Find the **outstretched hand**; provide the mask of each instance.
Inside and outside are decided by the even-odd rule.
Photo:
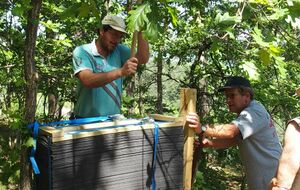
[[[121,70],[122,72],[122,76],[128,76],[136,73],[136,72],[138,65],[138,59],[136,57],[132,57],[128,59],[123,66]]]
[[[279,187],[278,188],[278,183],[277,178],[273,178],[269,184],[268,186],[268,190],[279,190],[284,189]]]
[[[198,135],[201,131],[200,127],[198,126],[200,126],[199,117],[196,113],[191,113],[193,112],[189,113],[186,117],[186,121],[189,122],[189,127],[194,129],[197,134],[198,132]]]

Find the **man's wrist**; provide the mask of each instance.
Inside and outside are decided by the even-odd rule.
[[[199,126],[200,130],[200,134],[202,135],[206,132],[207,128],[206,125],[203,125]]]
[[[122,67],[116,70],[117,71],[117,75],[118,79],[120,77],[125,77],[125,73],[123,72],[123,68]]]

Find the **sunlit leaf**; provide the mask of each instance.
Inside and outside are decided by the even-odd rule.
[[[158,40],[158,31],[157,24],[152,22],[150,22],[147,27],[147,29],[148,30],[144,31],[144,33],[149,40],[153,41],[153,42]]]
[[[223,26],[229,26],[239,22],[241,22],[241,18],[236,16],[230,16],[228,12],[227,12],[223,15],[222,15],[219,13],[217,14],[215,19],[216,23],[217,24]]]
[[[71,18],[76,16],[77,12],[76,9],[77,11],[80,7],[80,4],[73,4],[60,14],[61,18],[64,19]]]
[[[283,57],[276,56],[278,57],[274,57],[275,61],[277,64],[276,64],[279,71],[280,78],[286,79],[285,78],[287,77],[286,66],[286,62],[285,62]]]
[[[263,47],[268,47],[269,45],[268,43],[264,41],[262,37],[261,30],[256,27],[254,29],[254,33],[251,34],[253,38],[257,44]]]
[[[274,13],[271,15],[267,17],[271,20],[278,20],[284,18],[288,13],[288,9],[277,8],[273,8],[275,9],[271,9],[276,13]]]
[[[228,28],[225,30],[231,39],[235,39],[235,37],[232,29],[230,28]]]
[[[178,17],[177,16],[177,12],[178,12],[176,8],[170,7],[168,6],[167,8],[169,13],[171,16],[173,25],[176,26],[177,26]]]
[[[86,3],[82,3],[79,9],[78,8],[79,14],[78,16],[81,17],[87,17],[89,14],[90,10],[90,6]]]
[[[146,3],[142,5],[137,7],[136,9],[132,10],[129,12],[130,16],[128,18],[128,30],[132,32],[136,30],[139,31],[145,30],[149,21],[147,15],[147,14],[151,12],[150,4]]]
[[[283,52],[281,48],[272,44],[270,44],[269,47],[270,52],[275,55],[279,55]]]
[[[270,56],[270,54],[264,49],[260,49],[262,50],[259,50],[258,54],[261,60],[264,65],[269,65],[271,61]]]
[[[243,68],[248,72],[250,79],[252,79],[257,80],[259,76],[258,71],[257,73],[258,69],[254,63],[252,62],[247,62],[243,64]]]
[[[17,6],[13,8],[12,13],[13,15],[18,16],[22,16],[25,10],[24,11],[24,7],[18,6]]]
[[[249,3],[254,3],[258,4],[267,5],[269,4],[269,1],[267,0],[249,0]]]
[[[61,26],[62,25],[58,23],[54,23],[50,20],[49,20],[46,22],[41,21],[41,25],[42,24],[47,28],[55,32],[59,32],[58,31]]]
[[[29,137],[25,144],[27,147],[30,147],[34,145],[34,140],[31,136],[30,139]]]
[[[294,17],[299,17],[300,15],[300,0],[292,0],[288,1],[288,6],[289,4],[288,8],[291,16]]]

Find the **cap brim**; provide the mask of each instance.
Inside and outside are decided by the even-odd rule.
[[[227,89],[234,88],[238,86],[226,86],[228,87],[223,87],[218,89],[218,92],[223,92]]]
[[[245,88],[247,88],[251,90],[252,90],[252,88],[239,85],[235,85],[237,86],[226,86],[219,89],[218,88],[218,92],[223,92],[227,89],[238,88],[242,88],[240,87]]]
[[[118,27],[110,25],[110,27],[111,27],[116,30],[123,33],[128,34],[123,28]]]

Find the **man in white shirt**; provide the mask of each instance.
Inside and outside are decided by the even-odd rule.
[[[226,148],[238,145],[242,162],[245,168],[247,182],[250,190],[266,190],[270,181],[276,172],[281,152],[281,146],[271,117],[263,105],[259,103],[253,98],[254,94],[250,82],[243,77],[235,76],[229,78],[224,87],[218,90],[226,95],[226,102],[230,112],[237,113],[237,118],[228,124],[215,124],[201,125],[197,113],[189,113],[187,120],[189,123],[189,127],[194,128],[196,133],[201,134],[205,137],[210,137],[203,139],[203,147],[210,148]]]

